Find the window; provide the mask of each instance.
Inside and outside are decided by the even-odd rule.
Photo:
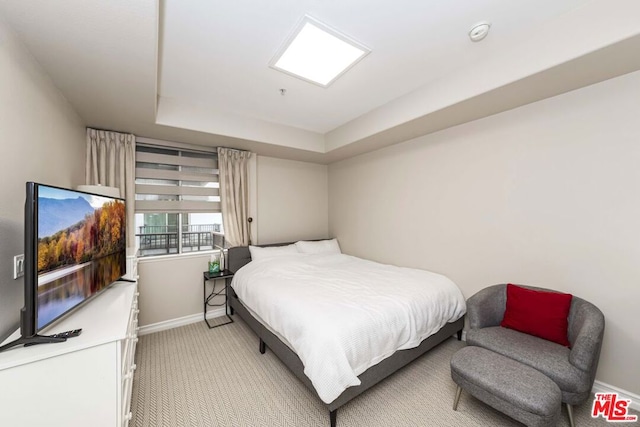
[[[136,149],[136,213],[135,218],[136,242],[141,257],[147,256],[173,254],[210,250],[225,246],[220,205],[217,158],[215,152],[204,152],[138,143]]]

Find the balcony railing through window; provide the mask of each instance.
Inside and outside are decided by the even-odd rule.
[[[178,253],[178,242],[181,237],[182,248],[182,252],[189,252],[211,250],[217,247],[226,247],[224,236],[220,231],[220,224],[201,224],[199,225],[186,225],[182,226],[181,233],[178,233],[178,226],[172,225],[163,226],[155,225],[139,226],[136,236],[139,240],[139,244],[140,256],[174,254]]]

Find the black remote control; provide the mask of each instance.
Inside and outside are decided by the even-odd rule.
[[[76,330],[72,330],[50,335],[50,337],[57,338],[69,338],[76,337],[80,335],[82,331],[82,329],[74,329]]]

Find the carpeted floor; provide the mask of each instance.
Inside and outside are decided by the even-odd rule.
[[[209,330],[204,322],[140,337],[137,350],[132,402],[133,418],[129,425],[139,427],[218,426],[296,426],[329,426],[328,411],[323,403],[296,378],[285,367],[269,350],[262,356],[258,350],[258,338],[236,315],[236,323]],[[421,358],[339,409],[337,416],[337,427],[438,426],[517,426],[521,425],[463,392],[457,412],[451,410],[456,387],[450,378],[449,361],[454,352],[465,344],[451,338]],[[576,426],[589,427],[610,425],[603,419],[590,418],[591,401],[574,409]],[[559,426],[569,426],[564,410]],[[637,427],[640,423],[623,424]]]

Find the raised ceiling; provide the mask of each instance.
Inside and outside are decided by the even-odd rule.
[[[213,146],[220,145],[249,149],[265,155],[328,163],[511,108],[640,69],[640,20],[640,2],[633,0],[461,0],[454,2],[430,0],[364,0],[330,1],[306,0],[163,1],[141,0],[0,0],[0,16],[10,25],[88,126],[131,132],[139,136]],[[304,15],[310,15],[372,49],[370,54],[326,89],[270,69],[267,65]],[[493,24],[488,37],[480,43],[471,42],[466,33],[480,20]]]

